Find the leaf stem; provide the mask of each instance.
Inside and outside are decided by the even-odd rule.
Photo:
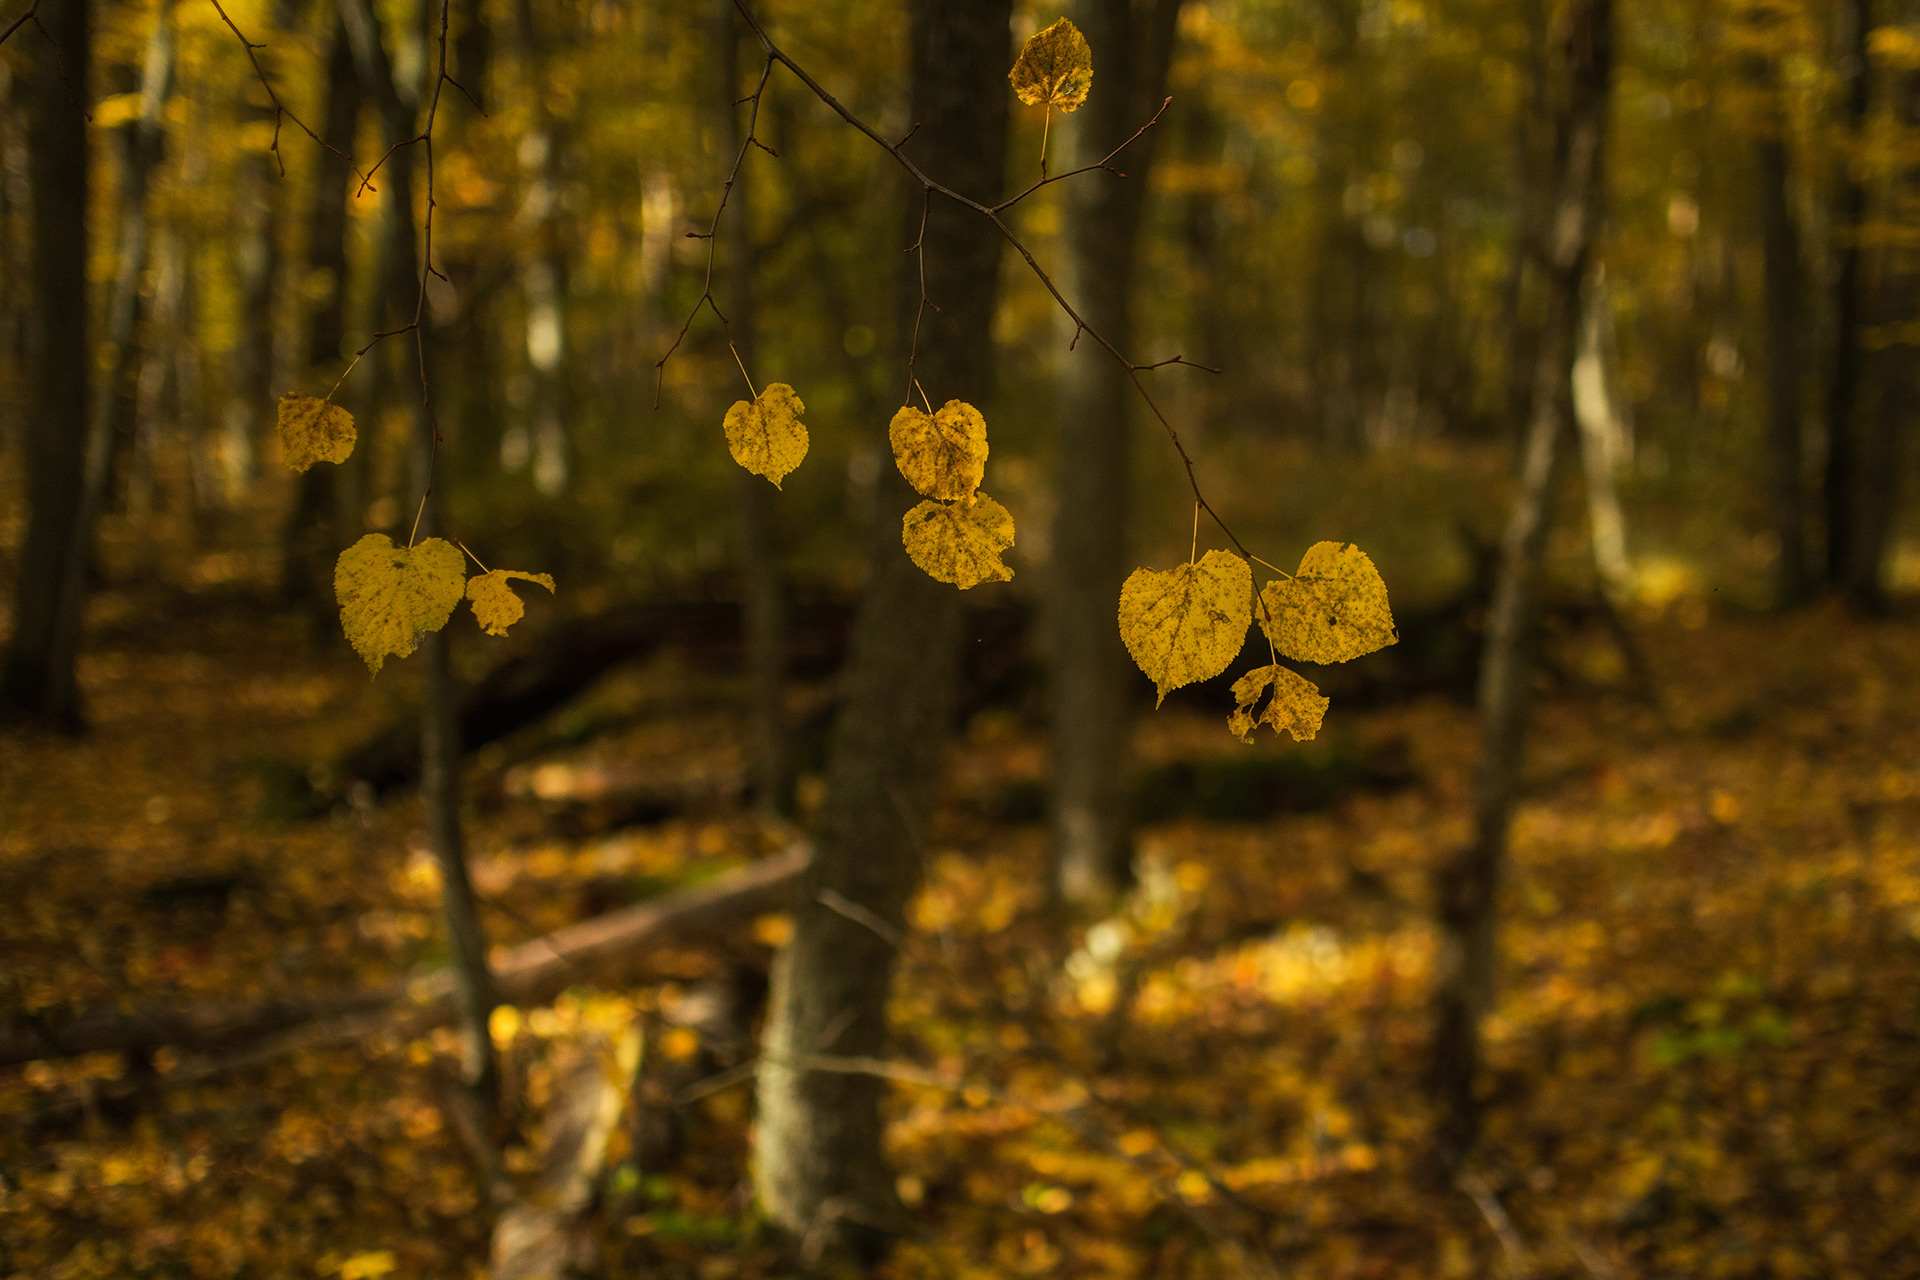
[[[734,341],[729,336],[728,343],[729,349],[741,371],[747,383],[751,395],[757,400],[758,394],[747,371],[746,367]]]
[[[483,574],[492,572],[487,567],[462,541],[455,537],[450,540],[477,565]]]
[[[1194,563],[1197,557],[1197,535],[1201,506],[1200,502],[1196,501],[1194,508],[1192,546],[1191,544],[1189,563]]]
[[[1040,157],[1040,169],[1043,179],[1047,174],[1047,154],[1050,131],[1051,103],[1048,103],[1045,108],[1043,119],[1043,136]]]

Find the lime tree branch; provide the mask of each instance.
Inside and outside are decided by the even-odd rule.
[[[713,293],[719,225],[748,153],[756,146],[777,160],[779,152],[758,139],[756,132],[761,105],[776,59],[770,51],[753,93],[735,103],[736,107],[742,103],[750,104],[747,131],[721,192],[708,229],[704,232],[687,232],[687,238],[707,240],[707,256],[702,292],[666,353],[656,363],[656,392],[654,408],[658,409],[667,363],[683,344],[693,323],[703,308],[711,309],[720,322],[737,362],[740,358],[732,337],[730,321],[718,306]]]
[[[1173,364],[1208,369],[1178,356],[1152,363],[1137,362],[1087,322],[1001,215],[1038,189],[1076,175],[1099,170],[1121,174],[1111,166],[1116,157],[1157,122],[1167,103],[1145,124],[1098,163],[1038,180],[1010,198],[993,205],[964,195],[927,174],[903,149],[906,139],[892,143],[842,103],[792,57],[774,43],[743,0],[733,0],[736,8],[770,60],[787,68],[819,100],[896,161],[921,188],[929,202],[935,193],[988,219],[1033,273],[1066,316],[1076,324],[1074,342],[1083,334],[1089,336],[1123,368],[1137,392],[1162,427],[1179,456],[1195,501],[1245,559],[1255,559],[1204,495],[1198,483],[1193,462],[1176,429],[1140,378],[1140,373]],[[929,304],[922,293],[922,311]]]
[[[248,40],[218,0],[209,0],[223,22],[234,35],[246,53],[274,109],[274,127],[270,149],[281,174],[285,176],[285,165],[279,149],[280,132],[284,120],[290,120],[317,145],[345,160],[356,176],[362,176],[356,164],[348,153],[323,139],[296,114],[284,105],[260,61],[258,53],[266,45]],[[363,177],[363,185],[371,179],[368,175]]]

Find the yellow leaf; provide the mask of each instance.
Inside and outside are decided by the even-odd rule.
[[[1119,604],[1119,624],[1124,643],[1138,665],[1157,684],[1160,702],[1170,690],[1212,677],[1225,670],[1242,649],[1251,614],[1252,580],[1250,564],[1235,554],[1216,550],[1166,573],[1137,568],[1124,583]]]
[[[1232,691],[1237,705],[1229,720],[1229,729],[1244,742],[1250,742],[1252,731],[1260,724],[1270,725],[1276,733],[1287,732],[1297,741],[1310,740],[1316,736],[1330,702],[1311,682],[1285,667],[1271,665],[1249,671],[1235,682]],[[1257,715],[1254,709],[1270,688],[1273,694]]]
[[[543,586],[551,592],[556,589],[551,575],[505,570],[493,570],[467,579],[465,593],[474,614],[483,630],[492,635],[503,636],[509,627],[524,615],[524,605],[508,584],[509,579],[526,580]]]
[[[376,1280],[396,1270],[397,1264],[393,1252],[384,1250],[359,1253],[348,1258],[341,1264],[338,1273],[342,1280]]]
[[[1013,519],[1003,506],[982,492],[970,502],[943,503],[925,500],[904,515],[902,541],[911,560],[933,578],[966,589],[983,582],[1010,580],[1013,574],[1001,561],[1000,555],[1016,540]]]
[[[414,651],[419,633],[444,627],[464,593],[463,554],[449,542],[432,537],[411,548],[397,547],[383,534],[368,534],[342,553],[336,562],[335,587],[344,634],[376,675],[388,654],[404,658]]]
[[[304,472],[316,461],[342,463],[351,455],[357,436],[354,419],[348,411],[323,399],[307,395],[287,394],[279,401],[277,422],[283,464],[291,471]]]
[[[728,409],[724,419],[724,429],[731,454],[740,467],[770,480],[778,488],[782,479],[798,467],[808,452],[809,437],[801,419],[805,406],[791,386],[779,382],[769,384],[751,401],[738,401]]]
[[[1020,101],[1027,105],[1045,105],[1071,113],[1084,102],[1089,92],[1092,76],[1091,51],[1083,35],[1070,20],[1061,18],[1028,39],[1009,74],[1009,79]]]
[[[1384,583],[1369,557],[1353,545],[1323,541],[1310,548],[1302,559],[1297,577],[1270,581],[1262,592],[1261,625],[1278,651],[1297,660],[1324,664],[1347,661],[1395,643],[1397,636]]]
[[[890,444],[900,472],[923,497],[944,500],[962,500],[971,497],[983,479],[988,447],[984,417],[971,404],[952,399],[931,415],[910,405],[900,408],[889,427]]]

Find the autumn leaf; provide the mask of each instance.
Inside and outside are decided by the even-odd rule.
[[[1119,604],[1119,628],[1130,655],[1158,687],[1160,702],[1174,688],[1210,678],[1225,670],[1242,648],[1250,620],[1253,576],[1248,562],[1228,552],[1215,550],[1190,563],[1165,572],[1137,568],[1124,583]]]
[[[988,447],[984,418],[974,406],[958,400],[950,400],[931,415],[910,405],[902,407],[894,416],[889,428],[889,439],[899,472],[926,498],[961,501],[972,496],[983,479]]]
[[[348,411],[322,398],[291,393],[282,397],[278,405],[277,424],[283,464],[291,471],[304,472],[317,461],[342,463],[351,455],[358,436],[354,420]]]
[[[798,467],[808,452],[809,437],[801,419],[805,406],[791,386],[778,382],[767,385],[752,401],[738,401],[729,408],[724,419],[724,428],[731,455],[740,466],[771,481],[778,489],[783,478]]]
[[[1232,690],[1237,705],[1229,720],[1229,729],[1244,742],[1250,742],[1252,731],[1261,724],[1269,725],[1276,733],[1287,732],[1297,741],[1310,740],[1316,736],[1330,702],[1311,682],[1285,667],[1271,665],[1249,671],[1234,683]],[[1256,715],[1255,709],[1269,689],[1272,695]]]
[[[1009,74],[1009,79],[1019,100],[1026,105],[1045,105],[1070,114],[1086,100],[1092,79],[1091,51],[1083,35],[1070,20],[1062,18],[1028,38]]]
[[[376,675],[388,655],[405,658],[415,650],[419,633],[443,628],[464,594],[464,564],[462,552],[446,540],[431,537],[411,548],[396,546],[383,534],[369,534],[341,553],[336,563],[335,589],[346,637]]]
[[[931,577],[964,590],[986,581],[1009,581],[1013,575],[999,556],[1015,542],[1014,520],[1002,505],[983,493],[966,502],[923,501],[904,515],[902,539],[910,559]]]
[[[1369,557],[1353,545],[1322,540],[1307,551],[1294,578],[1269,581],[1262,594],[1261,625],[1276,648],[1288,657],[1315,663],[1344,662],[1395,643],[1397,636],[1384,583]]]
[[[465,595],[480,626],[490,635],[505,636],[507,629],[524,615],[524,604],[508,584],[510,579],[519,579],[539,584],[551,592],[555,592],[555,583],[550,575],[507,570],[493,570],[467,579]]]

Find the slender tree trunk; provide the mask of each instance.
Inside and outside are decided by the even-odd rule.
[[[1798,230],[1790,205],[1790,183],[1785,121],[1776,101],[1772,101],[1766,133],[1754,142],[1761,211],[1765,283],[1769,466],[1774,531],[1779,545],[1774,587],[1777,608],[1791,608],[1805,597],[1808,585],[1803,488],[1802,399],[1805,374],[1805,301]],[[1770,99],[1779,93],[1774,72],[1768,67],[1763,73]]]
[[[897,1227],[897,1205],[881,1142],[881,1081],[870,1076],[820,1071],[803,1064],[805,1054],[883,1054],[887,1038],[886,1005],[907,904],[920,880],[937,770],[953,704],[961,607],[957,590],[927,577],[904,555],[897,520],[915,499],[893,466],[884,466],[879,486],[880,511],[869,556],[869,578],[856,626],[846,702],[830,757],[814,857],[795,908],[793,938],[776,962],[758,1091],[756,1186],[770,1218],[800,1238],[804,1253],[878,1254]],[[912,119],[921,126],[907,146],[929,173],[976,199],[1002,190],[1007,128],[1010,0],[956,6],[937,0],[911,0]],[[994,382],[992,329],[1001,244],[991,223],[938,197],[927,210],[924,247],[928,294],[940,309],[926,312],[918,349],[918,376],[934,404],[952,397],[985,404]],[[901,333],[903,345],[919,296],[911,254],[904,259]],[[916,190],[903,231],[905,244],[916,238],[923,210]]]
[[[342,156],[323,149],[317,153],[315,182],[307,218],[306,274],[309,288],[320,289],[308,319],[306,361],[314,391],[329,385],[343,357],[348,271],[347,233],[350,166]],[[358,531],[340,519],[339,467],[316,464],[301,475],[294,504],[282,540],[282,597],[307,612],[317,626],[333,622],[332,566],[337,551],[346,544],[345,534]],[[336,14],[327,67],[323,138],[340,152],[351,153],[361,102],[352,51],[343,25]]]
[[[532,394],[529,440],[536,489],[552,497],[566,489],[573,463],[567,429],[569,415],[568,368],[571,342],[568,302],[569,263],[565,251],[567,237],[561,193],[565,123],[546,108],[546,53],[528,0],[518,5],[522,66],[532,72],[527,90],[535,105],[533,126],[519,150],[528,172],[527,194],[520,214],[533,250],[523,254],[520,274],[527,315],[526,350],[531,372]]]
[[[1482,663],[1479,697],[1482,755],[1474,786],[1474,840],[1435,870],[1441,941],[1436,967],[1435,1034],[1430,1082],[1438,1112],[1437,1146],[1455,1164],[1469,1152],[1479,1120],[1474,1088],[1480,1057],[1479,1025],[1492,1000],[1496,950],[1497,896],[1504,872],[1514,797],[1521,763],[1532,674],[1531,630],[1567,420],[1572,366],[1580,317],[1580,294],[1594,233],[1612,58],[1612,0],[1573,0],[1565,14],[1562,103],[1557,113],[1543,274],[1547,285],[1546,311],[1540,337],[1519,493],[1505,532]]]
[[[788,810],[790,786],[784,698],[788,624],[771,487],[760,476],[734,469],[734,503],[741,555],[747,671],[747,700],[753,801],[763,816],[779,816]],[[751,214],[755,157],[748,157],[732,189],[721,232],[726,256],[725,289],[733,343],[747,374],[760,386],[761,371],[756,360],[755,250]],[[724,65],[718,82],[725,95],[720,103],[725,155],[736,155],[746,136],[739,98],[752,91],[739,74],[743,24],[732,0],[716,0],[717,47]]]
[[[489,1120],[498,1104],[498,1069],[487,1022],[497,1001],[487,959],[487,944],[467,868],[460,820],[458,711],[445,628],[425,634],[421,647],[426,673],[422,718],[421,799],[429,842],[442,874],[442,908],[449,932],[451,964],[461,1011],[462,1081],[473,1104]],[[418,318],[422,331],[401,336],[413,355],[417,336],[430,377],[434,344],[427,329],[431,311],[418,305],[422,266],[412,228],[415,146],[395,149],[382,170],[390,208],[405,234],[395,234],[386,284],[392,327]],[[364,92],[379,105],[388,147],[416,136],[416,110],[402,98],[381,39],[380,25],[367,0],[341,0],[341,11]],[[426,494],[432,489],[437,430],[422,395],[406,397],[416,406],[412,453],[413,494]],[[419,521],[419,536],[428,536],[442,527],[438,501],[426,502]]]
[[[1869,38],[1872,20],[1869,0],[1843,0],[1840,17],[1844,27],[1841,64],[1845,93],[1841,128],[1847,142],[1842,149],[1833,231],[1837,242],[1838,266],[1834,286],[1835,331],[1827,399],[1826,458],[1823,488],[1826,580],[1831,587],[1844,586],[1853,556],[1856,482],[1855,418],[1862,371],[1861,323],[1862,257],[1859,235],[1866,204],[1865,187],[1857,171],[1870,100]]]
[[[1054,844],[1056,891],[1068,901],[1094,907],[1107,902],[1131,880],[1131,835],[1126,813],[1124,771],[1132,710],[1132,668],[1115,625],[1115,603],[1125,572],[1133,391],[1126,373],[1099,345],[1085,340],[1067,358],[1058,421],[1059,444],[1049,589],[1053,638]],[[1079,113],[1076,167],[1097,163],[1149,119],[1162,100],[1180,0],[1083,0],[1076,11],[1080,27],[1101,58],[1104,91],[1093,93]],[[1128,177],[1103,172],[1084,175],[1069,186],[1070,236],[1082,315],[1125,352],[1134,350],[1130,296],[1155,134],[1151,129],[1115,162]]]
[[[274,296],[280,261],[278,246],[283,188],[272,156],[264,153],[248,157],[235,192],[241,203],[232,250],[240,294],[241,335],[230,365],[231,382],[224,424],[224,452],[230,500],[238,501],[259,477],[262,445],[275,414],[273,391],[276,338]]]
[[[1914,396],[1920,385],[1913,366],[1920,354],[1911,335],[1874,352],[1871,363],[1876,392],[1863,431],[1852,545],[1845,586],[1850,602],[1864,612],[1879,612],[1886,607],[1884,564],[1896,524],[1905,440],[1915,428]],[[1906,335],[1920,313],[1920,266],[1912,249],[1896,243],[1883,247],[1874,290],[1875,327]],[[1894,83],[1894,114],[1905,147],[1920,135],[1920,72],[1901,73]],[[1893,211],[1911,208],[1920,194],[1920,167],[1909,164],[1896,175],[1888,198]],[[1907,0],[1903,15],[1909,29],[1920,16],[1920,4]]]
[[[13,630],[0,679],[0,720],[33,721],[76,733],[82,726],[82,709],[75,671],[91,526],[83,510],[89,416],[89,375],[94,366],[87,324],[87,242],[88,210],[87,73],[91,61],[88,0],[43,0],[38,17],[58,47],[57,57],[44,47],[19,63],[28,124],[32,249],[33,344],[26,456],[27,530],[21,551]]]
[[[1619,602],[1630,586],[1631,564],[1627,549],[1626,526],[1618,491],[1616,445],[1621,434],[1606,356],[1608,305],[1604,266],[1597,266],[1591,275],[1581,313],[1571,380],[1573,412],[1579,431],[1593,555],[1601,587],[1610,601]]]
[[[83,520],[90,527],[110,507],[115,475],[123,471],[135,406],[135,384],[146,355],[133,341],[145,306],[140,293],[150,258],[151,224],[146,206],[152,174],[164,150],[163,113],[172,90],[175,36],[171,24],[171,5],[163,5],[156,13],[143,66],[140,114],[123,129],[118,197],[115,274],[109,295],[105,338],[107,368],[90,407],[87,479],[82,501]]]

